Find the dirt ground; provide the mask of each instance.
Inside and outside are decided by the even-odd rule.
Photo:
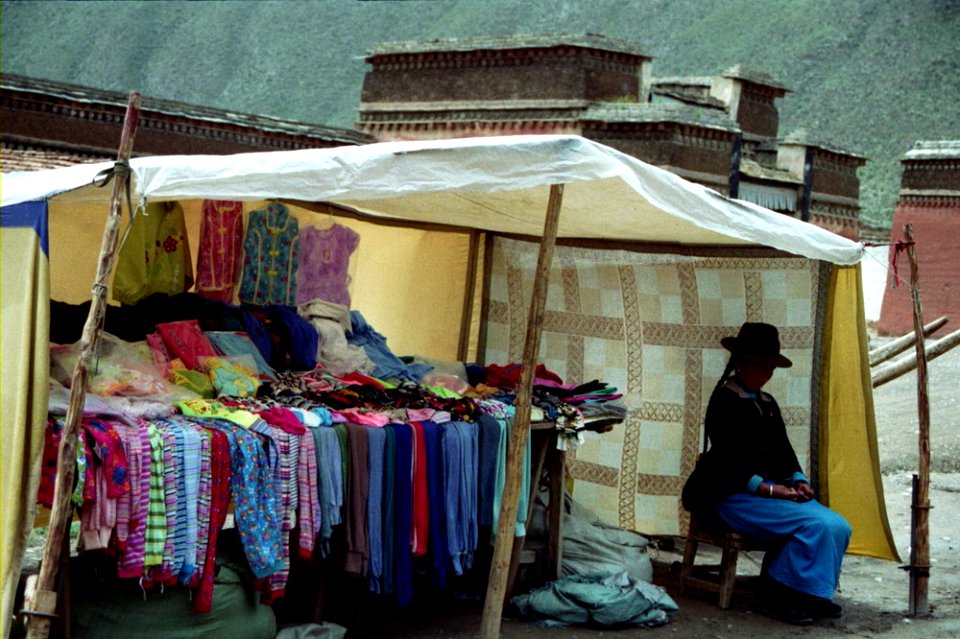
[[[502,637],[509,639],[531,638],[578,639],[633,637],[703,639],[754,637],[781,639],[790,637],[914,639],[960,637],[960,434],[960,348],[929,362],[929,394],[931,410],[931,444],[932,456],[930,534],[931,570],[928,595],[929,615],[909,618],[909,576],[900,563],[850,555],[845,558],[840,592],[835,600],[845,608],[839,620],[823,620],[812,626],[793,627],[757,613],[749,591],[735,599],[731,610],[720,610],[709,597],[680,596],[675,562],[681,561],[680,548],[652,550],[655,570],[654,582],[664,587],[680,606],[667,625],[652,629],[604,630],[543,628],[526,622],[506,618],[502,625]],[[904,564],[909,560],[911,477],[917,468],[918,430],[916,376],[912,372],[875,390],[878,437],[887,511],[895,542]],[[479,637],[481,610],[479,602],[446,601],[422,603],[392,617],[378,629],[358,634],[370,637]],[[740,556],[742,571],[759,571],[758,558]]]

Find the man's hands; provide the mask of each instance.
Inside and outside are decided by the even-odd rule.
[[[805,482],[798,482],[795,487],[778,484],[773,484],[771,497],[773,498],[789,500],[799,502],[805,502],[814,498],[814,492],[811,486]]]
[[[797,501],[805,502],[814,498],[814,491],[809,483],[801,481],[796,483],[795,489],[798,493],[798,497]]]

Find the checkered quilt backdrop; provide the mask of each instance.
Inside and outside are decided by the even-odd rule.
[[[628,417],[610,433],[589,435],[584,447],[568,454],[568,467],[574,480],[574,498],[592,508],[605,523],[653,535],[676,535],[686,531],[687,518],[678,496],[701,448],[703,416],[709,396],[726,363],[727,353],[720,345],[721,337],[735,334],[743,321],[763,321],[779,326],[784,353],[795,362],[791,369],[780,369],[765,389],[777,398],[801,464],[809,471],[811,428],[811,371],[813,367],[820,263],[803,258],[703,257],[557,247],[551,272],[539,359],[567,382],[606,381],[623,392]],[[521,360],[538,247],[535,243],[499,238],[495,239],[487,314],[486,363],[507,363]]]

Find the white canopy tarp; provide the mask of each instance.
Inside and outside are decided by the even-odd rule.
[[[214,156],[157,156],[132,159],[134,200],[228,199],[233,200],[287,199],[338,204],[375,217],[536,236],[542,235],[549,185],[565,184],[558,237],[618,240],[690,245],[765,246],[838,264],[857,264],[863,255],[863,246],[832,233],[750,203],[729,198],[598,143],[576,136],[512,136],[434,141],[399,142],[321,149]],[[11,173],[3,176],[2,206],[54,197],[83,201],[108,201],[111,189],[92,186],[93,177],[113,163],[100,163],[34,173]]]

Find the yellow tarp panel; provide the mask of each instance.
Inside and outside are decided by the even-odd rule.
[[[48,399],[49,357],[49,265],[46,253],[46,203],[27,203],[3,209],[0,233],[0,297],[2,304],[0,331],[2,374],[2,423],[0,427],[0,527],[0,580],[2,584],[2,607],[0,621],[0,636],[8,636],[25,543],[33,522]]]
[[[849,549],[850,553],[900,561],[886,514],[876,437],[876,430],[860,269],[858,265],[847,267],[834,267],[831,275],[824,329],[824,373],[821,381],[820,494],[826,496],[830,506],[845,516],[854,529]]]

